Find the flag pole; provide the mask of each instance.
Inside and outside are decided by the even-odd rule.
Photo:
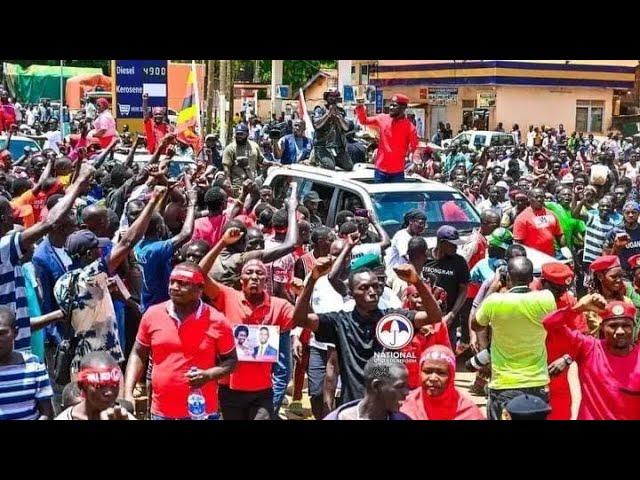
[[[192,70],[194,79],[193,82],[194,93],[196,106],[196,118],[198,131],[198,135],[202,136],[201,118],[200,111],[200,102],[198,85],[197,78],[197,72],[195,64],[195,60],[192,60]]]

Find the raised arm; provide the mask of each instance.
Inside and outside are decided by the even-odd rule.
[[[130,149],[126,159],[124,165],[125,168],[129,168],[133,165],[133,161],[135,156],[135,153],[139,145],[140,145],[144,142],[142,138],[137,133],[136,135],[131,148]]]
[[[372,117],[368,117],[366,113],[366,107],[362,104],[358,104],[355,108],[355,113],[359,123],[362,125],[373,125],[378,126],[377,116]]]
[[[226,230],[223,234],[221,238],[199,263],[199,266],[205,276],[205,287],[204,292],[211,301],[216,298],[219,292],[219,284],[208,275],[208,274],[222,250],[231,245],[237,242],[242,238],[243,234],[239,229],[234,227]]]
[[[582,212],[584,204],[584,199],[583,199],[576,203],[571,212],[573,217],[580,220],[587,221],[588,217],[587,215],[583,215]]]
[[[341,251],[332,266],[328,276],[328,280],[332,287],[340,294],[344,296],[347,292],[346,286],[342,280],[343,274],[351,258],[353,247],[360,243],[360,233],[357,231],[348,235]]]
[[[310,302],[314,287],[319,278],[327,273],[331,267],[331,259],[327,257],[319,258],[313,269],[312,273],[304,287],[302,293],[298,298],[294,309],[293,316],[294,324],[300,327],[307,328],[313,331],[317,331],[319,324],[319,319],[318,315],[309,312]]]
[[[371,212],[369,212],[369,216],[370,222],[375,230],[378,234],[381,240],[378,244],[382,253],[391,246],[391,240],[388,235],[386,231],[380,224],[378,221],[374,221]]]
[[[107,147],[97,158],[93,160],[93,165],[95,168],[99,168],[110,154],[119,140],[117,137],[114,137]]]
[[[417,329],[427,324],[434,324],[442,321],[442,313],[436,301],[429,288],[420,278],[413,265],[409,264],[405,264],[394,268],[395,272],[399,278],[405,281],[409,284],[415,286],[423,304],[424,311],[420,311],[416,313],[414,324]]]
[[[197,190],[193,188],[188,191],[188,208],[186,217],[184,223],[180,232],[171,239],[174,249],[177,249],[191,238],[193,234],[195,219],[195,211],[197,200]]]
[[[32,190],[32,192],[35,196],[39,191],[41,191],[43,187],[45,182],[50,176],[53,170],[54,163],[55,159],[51,157],[49,157],[45,168],[40,176],[38,181]]]
[[[167,192],[167,188],[162,186],[156,186],[153,191],[151,199],[145,207],[141,214],[133,223],[120,240],[114,247],[110,253],[107,261],[109,273],[115,272],[118,267],[127,257],[131,249],[136,244],[140,241],[147,229],[151,219],[152,214]]]
[[[289,253],[293,252],[299,240],[299,233],[296,218],[297,200],[296,196],[297,186],[297,182],[291,182],[291,194],[287,202],[288,212],[288,231],[284,242],[276,247],[268,250],[259,250],[245,253],[246,260],[253,259],[258,259],[265,263],[270,263],[280,258]]]
[[[90,180],[96,170],[88,165],[83,165],[78,178],[68,189],[64,197],[50,210],[46,220],[37,223],[20,234],[20,247],[23,252],[28,250],[51,230],[69,211],[80,194],[88,189]]]

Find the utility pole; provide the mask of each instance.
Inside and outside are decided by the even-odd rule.
[[[208,82],[207,86],[206,115],[206,125],[205,129],[207,134],[212,133],[213,121],[213,111],[215,92],[215,60],[207,60],[207,74]]]
[[[229,139],[233,138],[233,130],[234,108],[234,82],[235,76],[234,65],[234,61],[230,59],[228,66],[228,90],[229,112],[229,119],[227,127],[228,131],[228,137]]]
[[[219,77],[219,108],[220,130],[219,132],[220,136],[220,141],[223,147],[227,144],[226,98],[227,86],[227,70],[228,60],[220,60]]]
[[[271,114],[278,116],[281,112],[282,101],[277,98],[277,85],[282,85],[283,73],[283,60],[272,60],[271,83]]]

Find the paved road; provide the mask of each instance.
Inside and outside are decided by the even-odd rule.
[[[299,416],[289,411],[288,406],[292,400],[290,394],[286,397],[288,404],[281,409],[280,416],[282,419],[297,420],[312,420],[313,418],[309,399],[306,388],[303,391],[302,407],[303,409],[303,417]],[[475,379],[475,373],[466,371],[463,364],[459,360],[458,370],[456,374],[456,386],[462,390],[468,393],[469,388],[471,387]],[[471,397],[474,401],[483,411],[486,407],[487,399],[483,396],[477,396],[470,394]],[[291,391],[291,385],[289,391]]]

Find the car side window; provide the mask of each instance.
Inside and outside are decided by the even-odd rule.
[[[474,146],[477,147],[483,147],[485,144],[486,139],[486,135],[476,135],[474,138]]]
[[[270,185],[272,187],[274,198],[274,202],[276,207],[281,208],[283,207],[289,190],[289,182],[295,179],[299,182],[298,190],[299,194],[302,190],[301,179],[294,177],[286,175],[277,175],[273,180]]]
[[[338,189],[337,207],[335,213],[344,210],[349,210],[355,214],[357,209],[365,209],[364,203],[359,195],[348,190]],[[335,222],[335,218],[331,219],[333,225]]]
[[[311,191],[317,192],[319,197],[322,201],[318,203],[317,216],[321,218],[322,224],[326,225],[329,214],[329,210],[331,206],[334,193],[336,189],[335,187],[308,179],[298,179],[299,185],[298,189],[299,195],[299,200],[300,204],[304,204],[304,197]]]

